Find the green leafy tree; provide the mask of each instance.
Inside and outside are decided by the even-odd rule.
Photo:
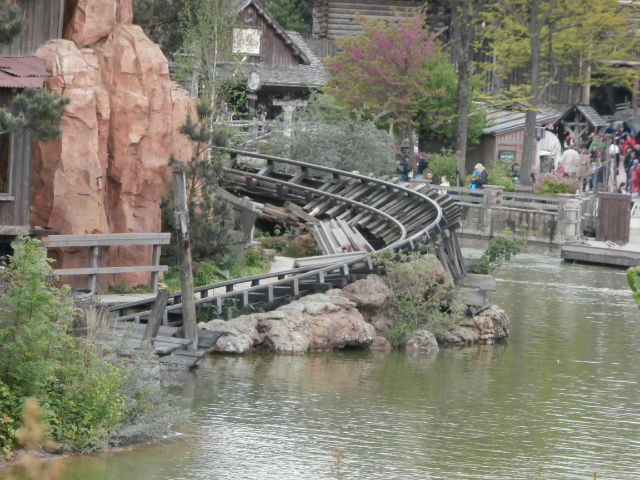
[[[527,73],[527,83],[518,85],[509,85],[508,90],[500,91],[500,99],[508,101],[518,101],[525,105],[525,128],[520,180],[523,185],[531,185],[531,167],[535,151],[535,137],[536,115],[547,90],[556,80],[561,67],[569,73],[565,78],[583,86],[582,102],[589,104],[588,88],[592,82],[592,69],[627,54],[627,46],[636,42],[635,36],[630,34],[629,24],[622,12],[620,3],[615,0],[562,2],[555,0],[500,0],[492,3],[482,17],[488,26],[484,31],[483,40],[493,54],[493,71],[499,76],[506,77],[516,69],[524,69]]]
[[[481,13],[486,8],[487,0],[452,0],[450,6],[452,11],[451,20],[451,26],[453,31],[452,46],[453,60],[457,66],[456,115],[455,151],[456,155],[456,185],[461,186],[461,178],[464,174],[467,146],[475,144],[475,130],[478,118],[477,114],[473,116],[472,89],[472,82],[473,68],[472,55],[479,31],[482,27],[482,17]]]
[[[438,93],[436,95],[425,97],[420,101],[418,113],[416,117],[421,138],[428,139],[437,139],[448,145],[456,144],[459,135],[461,119],[465,118],[465,142],[469,147],[477,144],[486,124],[485,110],[473,102],[468,105],[465,112],[461,114],[458,105],[458,83],[460,79],[453,66],[445,56],[437,56],[427,61],[427,66],[431,73],[426,79],[426,85],[429,91]],[[467,103],[476,96],[476,92],[479,88],[479,82],[475,81],[466,87],[469,91],[467,95]],[[463,153],[466,157],[466,146]],[[464,171],[464,161],[461,167]],[[455,175],[447,178],[454,179]]]
[[[186,0],[133,0],[133,20],[135,24],[141,26],[150,39],[159,45],[163,52],[168,58],[173,59],[175,54],[180,51],[183,41],[183,37],[180,22],[180,12],[185,8]]]
[[[360,33],[343,37],[337,40],[338,53],[327,61],[327,67],[332,77],[325,90],[336,98],[339,103],[349,110],[361,109],[380,116],[379,120],[393,126],[397,126],[404,137],[411,137],[415,119],[425,98],[437,96],[440,92],[430,90],[428,78],[432,73],[432,66],[429,61],[441,54],[436,44],[435,35],[426,29],[423,15],[417,14],[409,17],[397,16],[387,21],[375,21],[360,19],[363,29]]]
[[[180,13],[180,29],[183,40],[182,47],[179,53],[175,55],[176,65],[175,74],[180,82],[204,105],[206,105],[209,113],[208,125],[212,128],[215,120],[220,114],[221,86],[233,81],[235,71],[242,57],[233,53],[233,30],[238,22],[238,12],[237,3],[233,0],[193,0],[185,3]],[[210,138],[208,143],[212,144],[214,139]]]
[[[311,33],[311,18],[312,4],[310,1],[298,0],[270,0],[266,5],[266,9],[285,30],[290,30],[305,34]]]

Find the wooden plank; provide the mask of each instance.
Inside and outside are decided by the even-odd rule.
[[[143,341],[149,339],[155,338],[158,334],[160,326],[162,322],[164,312],[167,305],[169,294],[168,290],[162,289],[158,294],[153,305],[150,317],[142,338]]]
[[[157,266],[138,266],[116,267],[79,268],[65,269],[54,269],[52,273],[59,275],[79,275],[102,274],[130,273],[139,272],[164,272],[168,271],[168,266],[164,265]]]
[[[171,233],[116,233],[114,234],[98,234],[76,235],[50,235],[44,239],[47,244],[48,248],[92,246],[133,245],[150,245],[154,244],[165,245],[170,243]]]

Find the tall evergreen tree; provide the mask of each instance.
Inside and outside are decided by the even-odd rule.
[[[4,107],[0,108],[0,134],[4,134],[25,129],[29,131],[38,139],[43,141],[61,136],[61,131],[57,127],[64,112],[65,107],[70,100],[56,93],[49,93],[43,89],[31,88],[25,88],[21,93],[13,97],[9,105]],[[18,7],[8,0],[0,0],[0,43],[8,44],[23,30],[24,20]]]

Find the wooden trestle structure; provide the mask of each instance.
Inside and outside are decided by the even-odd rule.
[[[417,251],[434,253],[456,282],[465,283],[466,271],[455,232],[461,213],[460,208],[450,196],[439,193],[428,185],[422,184],[413,189],[395,179],[383,180],[299,161],[256,153],[223,148],[229,154],[229,162],[224,171],[226,190],[255,199],[293,203],[299,205],[310,215],[322,221],[335,220],[335,225],[347,225],[351,234],[365,239],[370,248],[348,254],[320,256],[300,267],[290,270],[221,282],[196,288],[196,306],[213,309],[220,318],[232,318],[240,309],[254,307],[269,310],[308,294],[342,286],[377,270],[374,254],[384,252],[399,254]],[[139,321],[150,316],[153,299],[111,307],[111,317],[123,321]],[[181,309],[181,292],[170,294],[164,313],[163,324],[168,325],[171,314],[179,314]],[[201,333],[198,347],[207,348],[216,340]]]

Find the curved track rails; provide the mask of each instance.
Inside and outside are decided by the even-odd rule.
[[[461,210],[449,195],[440,195],[431,185],[421,184],[415,189],[394,181],[383,180],[299,161],[251,152],[228,149],[221,149],[229,154],[229,166],[224,169],[226,189],[255,199],[296,203],[317,219],[339,219],[360,232],[375,247],[376,253],[388,251],[394,253],[416,251],[430,251],[436,254],[445,267],[456,281],[466,273],[455,234]],[[307,294],[345,285],[359,276],[378,271],[371,254],[363,252],[338,261],[328,255],[319,265],[237,279],[195,288],[197,306],[215,310],[220,318],[230,318],[239,311],[258,307],[266,311]],[[149,315],[153,299],[111,307],[112,315],[121,320],[138,320]],[[168,315],[181,312],[181,292],[170,295],[165,314],[165,324]]]

